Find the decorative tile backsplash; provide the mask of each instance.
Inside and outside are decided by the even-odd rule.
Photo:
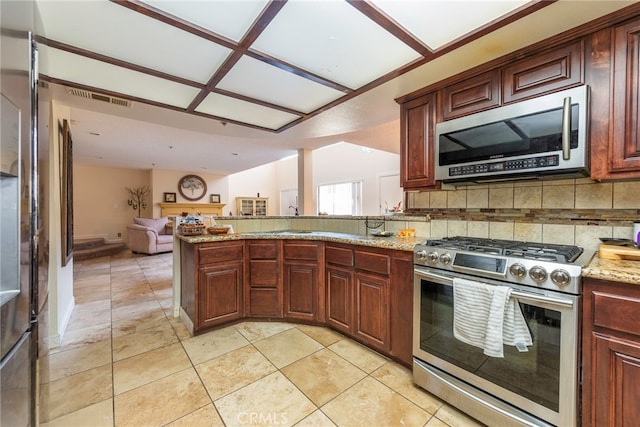
[[[565,244],[573,244],[595,251],[600,243],[599,237],[632,238],[632,222],[640,219],[640,181],[611,182],[601,183],[585,178],[576,179],[497,184],[458,187],[454,190],[408,193],[408,213],[424,216],[428,215],[432,219],[430,230],[432,237],[461,235]]]

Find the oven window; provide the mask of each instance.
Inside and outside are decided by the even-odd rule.
[[[473,374],[557,412],[559,408],[559,380],[561,312],[521,303],[519,304],[529,327],[534,344],[528,348],[528,352],[520,352],[513,346],[504,345],[504,358],[496,358],[483,355],[483,349],[460,342],[453,336],[453,287],[432,283],[422,279],[420,309],[420,349],[459,367]]]

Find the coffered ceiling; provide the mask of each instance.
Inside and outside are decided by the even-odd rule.
[[[342,140],[394,152],[399,150],[398,108],[393,98],[503,54],[612,11],[633,2],[568,2],[512,0],[494,1],[381,0],[305,0],[175,1],[163,0],[67,1],[41,0],[36,3],[42,19],[38,37],[41,60],[41,79],[47,82],[53,98],[70,107],[77,162],[114,167],[159,168],[227,174],[282,158],[301,148],[315,148]]]

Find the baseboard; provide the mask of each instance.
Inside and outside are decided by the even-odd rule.
[[[106,244],[121,243],[125,243],[123,238],[119,238],[111,239],[108,238],[108,234],[89,234],[87,235],[76,235],[74,236],[74,240],[92,239],[100,238],[98,239],[104,239],[104,240]]]
[[[76,298],[72,297],[68,306],[67,309],[61,319],[61,322],[58,323],[59,329],[58,338],[61,343],[72,315],[75,304],[75,299]]]

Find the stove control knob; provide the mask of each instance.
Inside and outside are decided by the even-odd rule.
[[[557,269],[552,272],[550,276],[553,283],[559,286],[565,286],[569,284],[571,280],[571,278],[569,274],[566,270],[562,269]]]
[[[429,252],[427,255],[427,261],[430,263],[437,263],[439,256],[437,252]]]
[[[446,265],[448,265],[451,261],[451,256],[449,253],[445,253],[445,254],[440,255],[440,262],[441,262]]]
[[[544,282],[547,278],[547,274],[546,270],[542,267],[538,266],[535,266],[531,268],[529,272],[529,276],[535,281],[539,283],[540,283]]]
[[[416,252],[416,257],[420,260],[425,260],[427,255],[427,252],[424,250],[420,250]]]
[[[523,264],[519,263],[514,263],[516,264],[511,265],[508,271],[512,274],[511,275],[517,278],[521,278],[525,277],[526,273],[526,269]]]

